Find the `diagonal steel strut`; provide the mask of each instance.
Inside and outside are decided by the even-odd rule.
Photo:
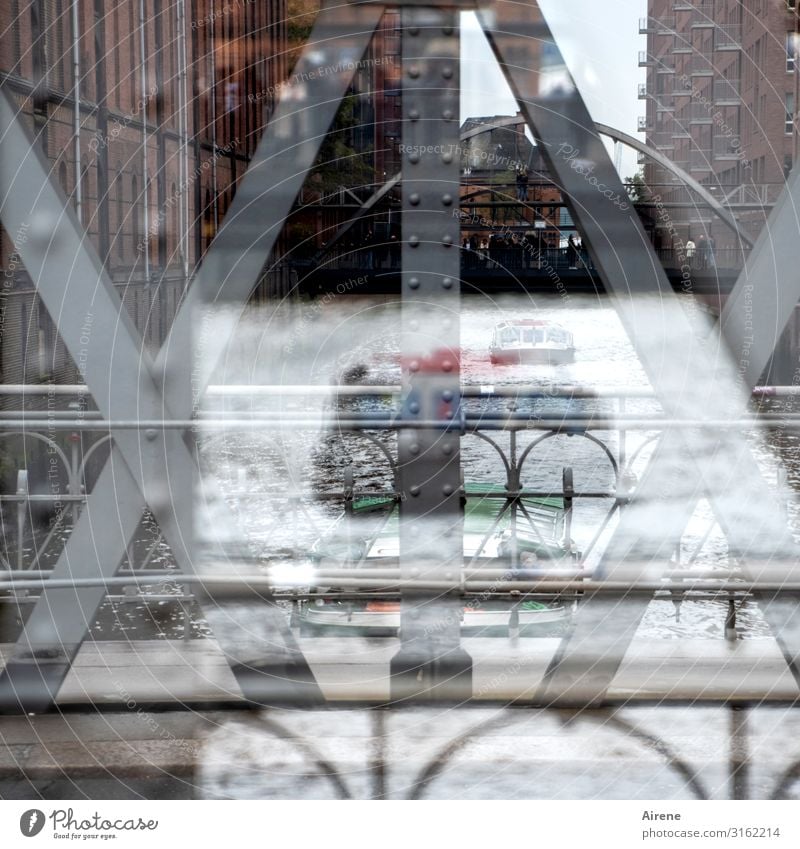
[[[725,346],[700,340],[671,289],[569,73],[535,0],[515,3],[499,1],[479,10],[479,17],[520,106],[590,250],[595,265],[667,415],[681,418],[700,409],[706,418],[727,418],[747,402],[736,366]],[[606,573],[617,580],[641,577],[640,568],[631,564],[642,561],[642,528],[650,535],[645,546],[665,558],[683,511],[670,509],[666,495],[683,500],[707,491],[737,553],[749,562],[754,578],[765,573],[772,559],[795,549],[787,528],[743,437],[733,433],[723,444],[704,430],[686,431],[671,441],[671,453],[651,470],[646,491],[653,497],[639,506],[638,521],[630,521],[630,533],[620,533],[606,557],[613,562]],[[635,628],[633,617],[625,617],[622,605],[607,609],[599,619],[583,614],[598,607],[589,599],[579,616],[576,631],[549,672],[545,697],[554,700],[590,700],[602,696]],[[765,613],[777,631],[783,629],[785,617],[767,609]],[[530,62],[530,53],[541,49],[549,63]],[[798,652],[784,646],[785,655],[791,662]],[[687,478],[688,468],[697,471]]]
[[[800,224],[800,170],[794,170],[760,235],[712,333],[713,346],[741,352],[740,371],[745,385],[752,390],[766,367],[781,334],[800,298],[800,242],[796,237]],[[681,457],[681,441],[675,432],[666,432],[661,438],[636,489],[636,502],[622,511],[620,521],[609,542],[604,560],[607,565],[625,558],[631,548],[660,573],[657,563],[665,563],[679,544],[700,499],[706,495],[695,465]],[[570,665],[568,654],[587,657],[594,653],[595,691],[606,691],[619,667],[625,651],[651,600],[637,594],[626,599],[624,605],[598,597],[582,607],[580,619],[568,646],[563,646],[555,668]],[[796,666],[800,632],[800,613],[796,604],[775,594],[761,594],[757,597],[782,645],[788,665]],[[641,536],[649,518],[638,505],[663,502],[665,492],[673,491],[676,480],[681,482],[682,496],[674,499],[659,536]],[[595,652],[609,621],[614,621],[614,640],[601,664]],[[718,516],[724,533],[731,534],[731,526],[724,513]]]
[[[265,133],[224,224],[182,306],[155,366],[149,361],[140,338],[61,192],[49,182],[47,164],[25,133],[5,92],[0,102],[4,126],[0,186],[4,222],[11,233],[29,223],[32,237],[20,249],[22,257],[75,362],[86,362],[86,381],[100,410],[111,418],[188,418],[193,411],[194,395],[206,387],[213,365],[236,327],[229,308],[225,330],[216,327],[213,343],[194,367],[191,360],[191,325],[200,305],[223,302],[240,314],[257,283],[281,226],[315,156],[381,16],[381,7],[323,8],[295,71],[295,79],[317,78],[317,84],[299,92],[284,86],[274,118]],[[190,501],[196,465],[180,435],[171,432],[139,434],[115,432],[115,449],[53,572],[54,577],[110,576],[115,572],[146,505],[153,511],[182,569],[192,569]],[[0,678],[0,709],[42,710],[53,701],[104,593],[98,589],[71,593],[45,592],[31,615],[11,661]],[[246,697],[256,702],[322,698],[308,667],[275,609],[267,639],[279,660],[268,669],[238,659],[251,637],[235,619],[225,646]],[[92,324],[91,351],[81,357],[81,334],[88,321]],[[115,500],[121,505],[113,522],[106,514]],[[70,268],[71,291],[63,286],[63,269]],[[153,374],[165,380],[163,394]]]

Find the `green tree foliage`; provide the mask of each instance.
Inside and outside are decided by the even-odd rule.
[[[650,199],[650,191],[645,182],[643,173],[641,170],[631,177],[626,178],[625,182],[628,195],[632,203],[643,203]]]

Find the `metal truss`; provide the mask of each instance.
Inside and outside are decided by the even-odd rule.
[[[196,574],[191,503],[198,471],[190,437],[168,423],[189,423],[269,258],[270,252],[385,7],[380,3],[323,6],[297,70],[298,79],[315,79],[299,93],[287,86],[223,223],[156,359],[152,362],[65,197],[50,179],[44,156],[23,128],[8,92],[0,97],[0,195],[7,231],[28,230],[19,252],[73,359],[85,364],[85,381],[105,420],[167,425],[115,427],[110,457],[0,680],[0,710],[42,711],[52,704],[104,595],[104,588],[79,583],[113,577],[145,508],[151,509],[182,571]],[[478,17],[589,250],[594,263],[668,418],[688,422],[701,410],[704,424],[737,418],[800,294],[800,249],[794,205],[800,197],[795,173],[752,254],[716,333],[703,338],[675,296],[634,210],[613,202],[627,195],[567,68],[545,65],[537,58],[545,41],[559,54],[535,0],[479,4]],[[398,423],[402,570],[422,569],[432,578],[450,582],[462,559],[458,425],[461,417],[458,354],[458,221],[450,207],[458,202],[458,4],[402,3],[405,172],[403,199],[403,416]],[[732,429],[723,440],[707,426],[666,433],[614,534],[604,558],[602,577],[611,584],[659,577],[699,497],[708,497],[749,580],[798,583],[797,566],[774,567],[778,557],[797,550],[745,439]],[[591,591],[539,697],[545,703],[601,701],[644,610],[644,602],[607,602]],[[220,602],[218,637],[247,700],[257,704],[319,704],[321,692],[281,616],[269,598],[263,606],[266,633],[256,641]],[[391,664],[397,698],[436,697],[439,684],[453,678],[468,697],[472,664],[462,649],[450,599],[431,615],[418,591],[403,591],[401,651]],[[795,677],[799,680],[800,622],[794,603],[780,601],[775,593],[763,608]],[[218,552],[212,558],[222,574],[246,580],[250,574]],[[425,556],[431,541],[422,538],[431,520],[438,548],[435,557]],[[670,506],[654,534],[653,514],[669,495]],[[201,332],[213,312],[214,333]],[[772,280],[780,281],[771,299],[766,291]]]
[[[290,87],[282,88],[280,101],[221,229],[204,260],[155,363],[151,362],[83,229],[60,190],[52,183],[41,151],[24,130],[8,91],[0,99],[3,133],[0,142],[0,192],[3,221],[9,233],[29,229],[30,237],[20,245],[20,255],[75,362],[85,363],[85,380],[99,409],[109,418],[176,419],[190,417],[202,392],[261,274],[286,216],[315,157],[383,11],[374,5],[322,8],[297,68],[299,79],[316,78],[299,105]],[[112,455],[98,480],[54,570],[53,579],[110,576],[115,573],[146,506],[151,509],[181,568],[190,575],[194,568],[191,502],[197,468],[190,447],[178,431],[149,429],[137,432],[115,430]],[[53,702],[105,593],[98,587],[78,591],[46,590],[31,615],[0,680],[0,709],[11,711],[44,710]],[[219,636],[246,697],[260,703],[287,701],[318,702],[322,696],[279,611],[265,604],[268,639],[258,647],[267,662],[250,662],[239,657],[252,638],[237,627],[235,616],[227,618],[227,636]],[[203,322],[202,308],[216,309],[215,331],[192,353],[193,327]],[[341,56],[352,56],[353,62],[341,62]]]
[[[554,40],[534,0],[518,3],[499,1],[478,14],[519,104],[568,203],[601,278],[666,413],[681,418],[691,409],[702,409],[709,418],[726,419],[745,406],[746,396],[738,368],[745,339],[736,337],[734,324],[728,323],[727,347],[713,336],[710,344],[699,336],[671,288],[635,213],[621,210],[608,196],[624,197],[624,189],[566,66],[550,69],[558,74],[550,87],[543,67],[531,67],[526,54],[532,45],[550,41],[553,55],[559,55]],[[735,552],[752,574],[765,575],[773,562],[796,550],[773,493],[769,490],[743,437],[731,432],[723,445],[707,433],[687,431],[666,435],[604,553],[604,575],[613,580],[638,577],[642,563],[652,563],[651,574],[660,574],[688,520],[684,508],[693,498],[708,496]],[[574,631],[548,672],[544,700],[558,702],[602,700],[638,625],[645,605],[609,604],[590,598],[583,606]],[[800,628],[772,603],[763,609],[797,681],[800,677],[795,661],[800,649]],[[792,580],[797,570],[790,562],[778,569],[781,580]],[[750,259],[751,269],[762,263],[763,238]],[[784,201],[777,206],[766,230],[792,205]],[[774,332],[761,345],[774,349],[778,337]],[[790,317],[787,310],[773,326],[782,329]],[[796,304],[800,292],[796,290],[781,305]],[[792,272],[781,256],[776,261],[789,276]],[[735,486],[736,499],[723,497]],[[770,335],[771,327],[751,326]]]

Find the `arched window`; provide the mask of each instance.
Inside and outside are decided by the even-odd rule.
[[[204,249],[208,248],[214,236],[213,215],[213,210],[210,190],[206,188],[204,206],[202,212],[202,219],[203,225],[202,229]]]
[[[59,178],[59,182],[64,192],[68,195],[69,191],[67,183],[67,167],[66,163],[62,160],[59,164],[58,174]]]

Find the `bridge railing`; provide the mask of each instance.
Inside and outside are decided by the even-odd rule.
[[[510,246],[506,243],[476,250],[461,247],[461,268],[463,273],[496,273],[508,271],[552,276],[553,272],[572,271],[594,272],[595,268],[589,252],[580,245],[574,251],[567,247],[539,247],[536,231],[528,233],[521,232],[514,236],[515,243]],[[387,273],[400,271],[400,257],[396,244],[391,242],[360,244],[354,241],[346,245],[337,246],[325,255],[321,266],[309,260],[298,260],[291,264],[300,273],[318,269],[357,272],[367,271]],[[738,247],[726,247],[708,251],[697,248],[688,254],[684,244],[678,247],[656,249],[656,253],[665,270],[675,272],[688,270],[693,273],[713,274],[717,270],[738,271],[743,267],[746,253]]]

